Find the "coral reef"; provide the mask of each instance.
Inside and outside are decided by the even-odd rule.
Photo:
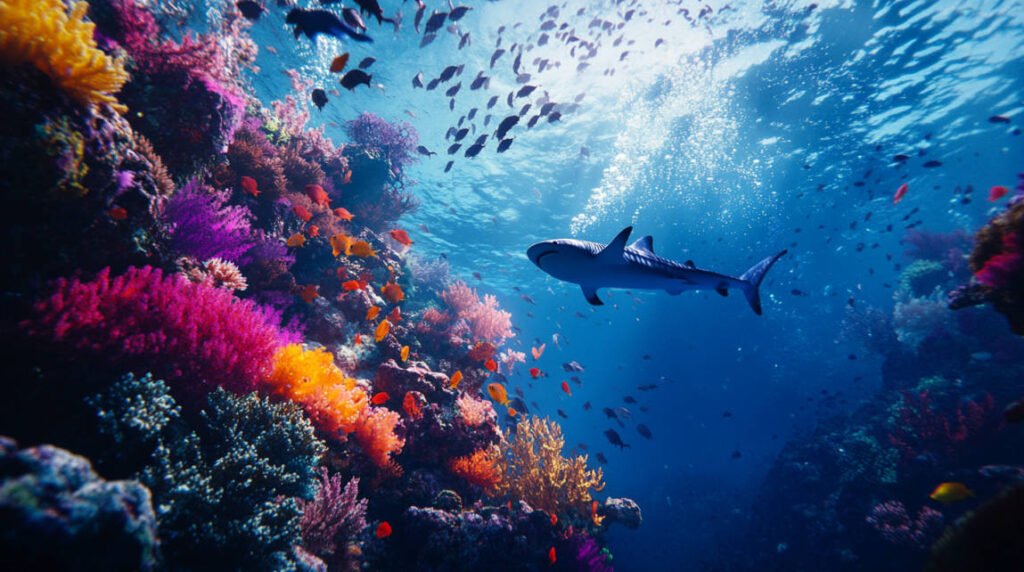
[[[148,488],[135,481],[105,481],[96,474],[89,461],[57,447],[46,445],[19,450],[12,440],[0,436],[0,549],[4,568],[14,570],[156,570],[158,559],[157,524]]]
[[[312,502],[299,500],[299,508],[302,513],[300,522],[303,547],[329,564],[328,570],[345,570],[350,568],[349,557],[352,543],[367,525],[365,518],[367,507],[367,501],[358,497],[359,478],[354,478],[342,486],[343,478],[339,475],[330,475],[325,467],[320,468],[320,486]]]
[[[469,455],[456,458],[451,461],[449,465],[451,472],[471,484],[480,487],[485,493],[489,493],[497,489],[502,479],[502,474],[498,464],[498,459],[501,451],[496,447],[478,450]]]
[[[872,509],[866,520],[881,536],[887,542],[922,549],[926,548],[937,538],[943,527],[944,520],[941,512],[926,506],[921,507],[916,517],[912,519],[902,502],[896,501],[888,501],[875,505]]]
[[[167,203],[160,217],[161,224],[166,228],[167,246],[174,258],[183,256],[203,261],[216,258],[236,263],[250,262],[246,255],[255,242],[251,228],[248,210],[243,207],[226,205],[228,195],[203,186],[192,180],[174,195]]]
[[[389,162],[393,167],[401,169],[416,161],[415,149],[419,140],[418,134],[412,125],[404,122],[390,123],[372,113],[363,112],[356,119],[346,122],[344,126],[346,134],[355,144],[378,149],[383,152]]]

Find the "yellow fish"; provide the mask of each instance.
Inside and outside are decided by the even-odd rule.
[[[304,236],[300,233],[296,233],[287,239],[286,244],[287,247],[301,247],[305,245],[306,240]]]
[[[457,371],[450,377],[450,386],[452,389],[456,389],[461,381],[463,377],[462,371]]]
[[[352,239],[343,233],[339,233],[330,237],[329,241],[332,247],[333,256],[337,257],[343,254],[348,257],[352,244]]]
[[[404,362],[408,359],[410,351],[410,347],[407,345],[401,348],[400,354],[402,362]]]
[[[353,242],[352,242],[346,254],[350,254],[359,257],[374,257],[378,255],[367,241],[358,240]]]
[[[377,327],[375,331],[375,339],[378,343],[387,335],[390,330],[390,322],[387,320],[382,320]]]
[[[367,311],[366,316],[366,320],[369,321],[374,319],[378,316],[381,308],[375,305],[370,307]]]
[[[930,496],[931,499],[947,505],[963,500],[969,497],[973,497],[974,493],[964,484],[960,482],[943,482],[936,487]]]
[[[498,383],[489,383],[487,389],[489,394],[492,399],[503,405],[508,406],[509,402],[506,390],[502,384]]]

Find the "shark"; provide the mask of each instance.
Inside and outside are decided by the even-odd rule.
[[[681,263],[655,255],[652,236],[645,236],[631,244],[627,244],[633,229],[631,225],[622,230],[607,245],[594,242],[572,239],[557,239],[540,242],[528,247],[527,257],[541,270],[559,280],[579,285],[587,301],[593,305],[603,305],[597,291],[602,288],[620,288],[662,290],[673,296],[689,290],[711,289],[723,296],[728,296],[730,290],[741,290],[754,313],[761,316],[762,310],[759,288],[766,273],[787,250],[765,258],[738,277],[731,276],[699,268],[691,260]]]

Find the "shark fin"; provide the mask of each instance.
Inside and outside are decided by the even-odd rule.
[[[653,245],[653,240],[652,236],[648,235],[641,238],[633,243],[630,247],[634,249],[654,254]]]
[[[721,284],[715,288],[715,291],[720,295],[726,298],[729,294],[727,286],[723,284]]]
[[[597,294],[597,289],[592,287],[586,286],[581,286],[584,295],[587,301],[592,305],[596,306],[603,305],[603,301],[600,300]]]
[[[619,232],[616,236],[597,256],[598,260],[603,262],[616,264],[624,262],[624,251],[628,239],[632,230],[632,225]]]
[[[765,274],[779,258],[787,253],[787,250],[783,250],[775,255],[764,259],[756,264],[748,270],[740,277],[741,287],[753,311],[758,315],[762,315],[762,308],[759,293],[759,287]]]

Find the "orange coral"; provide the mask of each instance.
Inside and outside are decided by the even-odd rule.
[[[356,429],[361,413],[367,408],[368,400],[365,391],[356,385],[356,380],[347,377],[335,364],[333,354],[321,348],[306,350],[299,344],[290,344],[277,350],[273,371],[265,382],[272,393],[300,404],[320,430],[332,437],[340,437],[339,433],[350,433]]]
[[[502,480],[502,473],[498,463],[500,451],[496,446],[478,450],[469,455],[453,459],[449,464],[449,470],[454,474],[462,478],[471,484],[481,487],[488,494],[492,493],[500,484]]]
[[[400,453],[405,443],[404,439],[397,436],[395,430],[400,422],[399,414],[384,408],[369,407],[364,409],[355,426],[355,437],[365,453],[378,467],[394,469],[391,455]]]

